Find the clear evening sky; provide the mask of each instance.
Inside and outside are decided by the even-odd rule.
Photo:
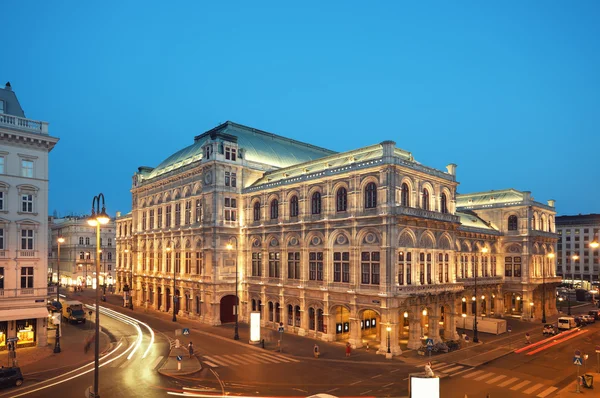
[[[51,134],[61,139],[50,155],[50,215],[56,210],[60,216],[89,213],[93,196],[103,191],[109,213],[131,210],[131,177],[138,166],[155,166],[176,151],[192,143],[194,136],[229,120],[338,151],[345,151],[391,139],[425,165],[444,170],[447,163],[456,163],[460,193],[509,188],[531,191],[536,200],[557,199],[557,214],[600,213],[600,134],[600,1],[463,1],[417,2],[391,1],[364,2],[208,1],[36,1],[4,0],[0,6],[1,43],[0,84],[10,81],[28,118],[49,121]]]

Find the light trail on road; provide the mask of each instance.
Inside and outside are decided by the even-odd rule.
[[[575,333],[568,336],[562,339],[558,340],[555,341],[547,345],[545,345],[533,351],[526,354],[527,355],[532,355],[547,349],[564,342],[573,338],[576,337],[580,336],[589,331],[587,330],[580,330],[579,333]]]

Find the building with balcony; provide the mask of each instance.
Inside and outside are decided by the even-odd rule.
[[[562,277],[566,283],[572,283],[582,285],[584,281],[593,282],[599,281],[600,269],[600,248],[590,246],[590,242],[599,242],[600,234],[600,214],[590,214],[586,215],[568,215],[556,217],[556,228],[559,235],[557,254],[557,268],[556,273]]]
[[[343,340],[357,348],[370,341],[380,341],[380,353],[387,351],[386,338],[389,334],[391,352],[398,355],[404,347],[417,348],[425,337],[437,340],[457,337],[456,327],[463,313],[499,317],[511,315],[540,320],[540,304],[515,306],[512,299],[528,303],[538,300],[539,268],[550,265],[555,242],[553,206],[535,202],[528,193],[511,190],[469,195],[457,195],[456,165],[448,164],[446,172],[425,166],[414,159],[413,154],[388,141],[342,153],[335,152],[231,122],[227,122],[196,137],[191,145],[173,154],[155,168],[140,167],[132,178],[132,213],[117,219],[117,257],[132,255],[121,278],[131,269],[135,304],[215,324],[234,321],[236,279],[240,296],[239,317],[246,322],[251,312],[260,311],[262,325],[276,329],[282,323],[288,332],[328,341]],[[552,290],[553,267],[545,267],[548,292]],[[546,302],[548,316],[556,310],[551,302]]]
[[[90,226],[87,222],[89,216],[72,217],[59,218],[49,217],[50,237],[49,279],[55,284],[58,279],[58,238],[62,237],[65,242],[61,244],[60,259],[60,284],[64,286],[93,287],[95,283],[96,268],[95,264],[96,254],[96,228]],[[116,268],[115,221],[111,220],[108,224],[100,226],[100,265],[101,269],[99,279],[100,286],[105,286],[110,289],[116,284]]]
[[[17,346],[39,345],[43,346],[47,345],[47,330],[48,312],[46,308],[46,300],[48,293],[47,273],[48,233],[48,159],[49,153],[59,140],[49,135],[48,123],[26,118],[17,98],[9,83],[0,91],[0,349],[5,349],[7,338],[18,337]]]

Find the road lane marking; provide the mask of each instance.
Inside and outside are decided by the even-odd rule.
[[[334,388],[327,391],[328,392],[332,392],[340,389],[338,388]]]
[[[390,386],[394,384],[393,382],[382,386],[382,388],[385,388]]]
[[[544,384],[540,383],[537,384],[522,392],[525,394],[529,394],[528,395],[541,388],[544,387]]]
[[[481,381],[485,379],[494,375],[496,373],[491,372],[486,374],[485,374],[481,376],[475,378],[474,380],[477,381]]]
[[[237,355],[231,355],[225,354],[220,357],[224,360],[232,362],[237,365],[242,365],[246,364],[245,359],[246,358],[238,358]]]
[[[479,370],[477,371],[476,371],[467,375],[463,376],[463,378],[469,378],[473,377],[482,373],[484,373],[484,371],[483,370]]]
[[[459,370],[465,367],[461,365],[457,365],[459,366],[450,367],[452,368],[447,368],[443,370],[437,369],[437,371],[442,371],[440,372],[445,373],[447,374],[454,371]]]
[[[373,390],[367,390],[369,391],[365,391],[361,393],[359,394],[362,395],[363,395],[368,393],[372,391]]]
[[[528,384],[531,383],[530,381],[526,380],[510,388],[511,390],[516,391]]]
[[[258,354],[258,356],[261,360],[262,359],[269,361],[273,363],[280,363],[280,361],[274,357],[271,356],[267,354]]]
[[[377,378],[383,376],[380,374],[378,375],[376,375],[371,377],[372,379]]]
[[[217,365],[209,361],[204,360],[203,362],[207,365],[213,367],[219,367],[219,365]]]
[[[238,356],[242,357],[246,360],[251,363],[257,364],[261,364],[263,362],[261,362],[256,358],[252,355],[248,354],[239,354]]]
[[[470,371],[474,369],[475,368],[467,368],[467,369],[457,372],[453,374],[448,375],[451,377],[455,377],[463,373],[469,372]],[[464,375],[463,377],[465,377]]]
[[[228,366],[231,364],[224,362],[223,362],[216,358],[211,356],[205,356],[202,358],[205,358],[212,362],[219,364],[221,366]]]
[[[443,366],[437,367],[432,367],[432,369],[437,371],[441,371],[447,368],[452,367],[457,365],[455,363],[451,363]]]
[[[502,379],[508,377],[504,375],[500,375],[491,379],[486,382],[488,384],[492,384]]]
[[[355,385],[362,382],[362,380],[359,380],[359,381],[349,384],[351,385]]]
[[[390,371],[390,373],[393,373],[402,370],[400,369],[401,368]]]
[[[153,363],[151,367],[152,370],[153,368],[153,370],[157,367],[161,360],[162,360],[163,356],[158,356],[160,357],[157,357],[155,361]]]
[[[549,387],[549,388],[545,390],[536,396],[536,397],[541,398],[545,398],[545,397],[558,389],[557,387]]]
[[[516,377],[514,377],[512,378],[507,380],[503,382],[498,385],[500,387],[505,387],[509,385],[510,384],[514,383],[516,381],[520,379]]]

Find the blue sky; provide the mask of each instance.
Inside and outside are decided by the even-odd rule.
[[[600,3],[596,1],[410,2],[252,2],[150,1],[56,2],[8,0],[2,6],[3,37],[0,82],[10,81],[28,117],[49,121],[51,134],[61,139],[50,155],[50,215],[55,209],[60,215],[89,213],[93,196],[103,191],[109,213],[131,210],[131,177],[139,165],[155,166],[177,150],[192,143],[194,136],[229,120],[338,151],[345,151],[391,139],[425,165],[444,170],[447,164],[456,162],[460,193],[509,188],[531,191],[536,200],[557,199],[557,214],[599,213],[600,37]]]

